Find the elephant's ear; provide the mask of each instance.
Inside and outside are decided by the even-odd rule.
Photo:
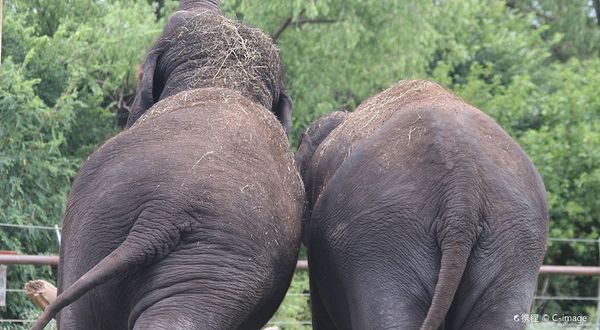
[[[294,159],[298,170],[303,180],[306,180],[306,176],[307,168],[309,164],[315,149],[313,145],[312,139],[310,137],[307,133],[302,133],[300,141]]]
[[[159,49],[156,48],[151,50],[147,56],[143,66],[141,83],[140,85],[140,89],[134,100],[133,104],[128,117],[126,128],[131,127],[135,122],[140,117],[150,108],[152,107],[162,91],[155,88],[155,73],[160,52]]]
[[[291,129],[291,119],[293,107],[293,104],[291,99],[286,93],[282,91],[279,96],[279,99],[276,106],[275,105],[274,113],[279,120],[282,125],[287,136],[289,136]]]
[[[314,151],[313,141],[307,133],[302,133],[300,142],[294,159],[298,170],[306,188],[308,183],[307,174],[308,170],[307,169],[310,164],[310,160]],[[303,215],[301,239],[303,244],[308,247],[308,235],[310,219],[310,208],[311,210],[310,201],[307,199],[304,204],[303,211]],[[306,195],[308,198],[309,194],[307,189]]]

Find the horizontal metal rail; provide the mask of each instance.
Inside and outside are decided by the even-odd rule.
[[[548,265],[546,266],[542,266],[539,271],[539,274],[558,275],[564,275],[587,276],[600,276],[600,267],[584,266],[558,266]]]
[[[0,319],[0,323],[34,323],[38,320],[32,319]],[[55,320],[51,320],[50,322],[51,324],[55,324],[56,321]]]
[[[0,227],[12,227],[26,229],[38,229],[55,230],[57,229],[62,230],[62,227],[58,227],[58,224],[53,227],[52,226],[34,225],[26,224],[28,225],[0,222]],[[550,237],[548,241],[565,242],[569,242],[592,243],[600,243],[600,238],[596,239],[569,238],[560,238]],[[5,219],[1,221],[6,221]]]
[[[600,299],[599,297],[589,297],[569,296],[534,296],[533,300],[554,300],[585,301],[599,301]]]
[[[0,254],[0,264],[9,265],[13,264],[30,265],[44,265],[57,266],[59,262],[59,256],[34,255],[6,255]]]
[[[44,265],[57,266],[59,262],[59,256],[35,255],[6,255],[0,254],[0,264],[9,265],[13,264],[30,265]],[[308,270],[308,262],[304,260],[298,260],[296,268],[298,270]]]
[[[584,301],[599,301],[600,298],[596,297],[591,297],[569,296],[534,296],[533,299],[536,300],[561,300]],[[285,297],[293,297],[297,298],[298,297],[307,299],[311,295],[308,293],[286,293]],[[25,294],[26,292],[25,290],[15,289],[7,289],[7,293],[18,293]]]
[[[4,255],[0,254],[0,264],[18,264],[41,265],[57,266],[59,262],[59,256],[33,255]],[[600,267],[582,266],[557,266],[549,265],[540,268],[539,274],[558,275],[592,276],[600,276]],[[298,260],[296,267],[297,270],[308,270],[308,262],[305,260]]]
[[[36,320],[17,319],[16,319],[0,319],[0,323],[34,323]]]
[[[308,261],[304,260],[298,260],[296,267],[296,270],[308,270]]]
[[[47,226],[35,225],[25,225],[6,223],[0,223],[0,227],[9,227],[27,229],[39,229],[52,230],[56,230],[56,227]]]

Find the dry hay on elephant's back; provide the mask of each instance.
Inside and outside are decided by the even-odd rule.
[[[204,108],[197,111],[217,111],[216,108],[221,107],[225,107],[230,110],[229,115],[234,120],[244,126],[250,126],[257,118],[260,123],[261,127],[247,127],[248,130],[256,130],[261,134],[270,134],[269,140],[277,141],[281,145],[287,146],[288,143],[282,126],[273,113],[268,110],[261,105],[247,98],[240,92],[226,88],[218,87],[211,87],[207,88],[198,88],[184,91],[160,101],[153,106],[137,120],[131,128],[136,127],[161,116],[161,115],[176,111],[180,109],[195,108]],[[209,113],[204,116],[199,112],[199,117],[209,117]]]
[[[271,38],[258,29],[249,27],[239,22],[231,20],[221,15],[210,12],[201,12],[181,25],[170,37],[164,37],[158,41],[156,47],[164,49],[166,58],[175,59],[186,59],[187,71],[191,74],[186,78],[189,86],[193,88],[214,86],[226,88],[242,92],[244,96],[258,102],[270,110],[278,100],[279,95],[272,95],[284,89],[283,70],[278,50]]]
[[[351,146],[362,141],[376,132],[398,111],[414,109],[417,122],[420,117],[417,110],[421,108],[437,108],[441,109],[453,104],[466,104],[462,99],[433,82],[422,80],[403,80],[380,93],[366,100],[354,111],[350,113],[345,121],[336,128],[326,140],[321,148],[321,156],[336,140],[343,139]]]
[[[211,127],[209,131],[218,131],[218,127],[235,133],[235,140],[239,142],[239,148],[236,153],[224,153],[220,143],[219,136],[207,132],[207,139],[215,139],[211,150],[206,150],[204,156],[192,167],[197,166],[202,161],[207,161],[214,157],[226,158],[229,163],[244,166],[256,160],[257,155],[265,153],[260,143],[266,143],[270,146],[276,146],[275,150],[269,150],[272,154],[272,162],[279,164],[281,173],[287,173],[280,183],[292,200],[298,200],[302,198],[301,194],[304,190],[301,179],[295,168],[293,156],[289,148],[289,143],[282,126],[273,113],[268,110],[261,105],[247,98],[239,92],[224,88],[214,87],[212,88],[202,88],[184,91],[158,102],[136,121],[130,129],[146,124],[151,124],[152,120],[169,113],[182,109],[194,108],[198,113],[198,125],[205,125]],[[219,111],[219,107],[228,109],[221,112],[225,118],[219,122],[210,122],[215,119],[214,113]],[[240,183],[241,187],[245,187],[246,183]]]

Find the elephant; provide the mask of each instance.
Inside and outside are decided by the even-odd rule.
[[[292,104],[284,91],[283,71],[279,53],[272,40],[260,31],[224,17],[221,13],[219,1],[184,0],[168,21],[161,36],[149,52],[143,65],[140,88],[128,119],[128,128],[109,140],[92,154],[81,168],[73,182],[65,211],[58,277],[59,295],[42,314],[32,329],[40,330],[57,314],[59,329],[138,330],[260,329],[273,315],[283,299],[294,273],[301,241],[302,210],[304,206],[304,189],[293,159],[286,133],[289,129]]]
[[[302,136],[295,158],[305,185],[308,206],[305,215],[303,241],[308,249],[312,319],[314,329],[372,329],[524,329],[526,324],[515,322],[515,315],[528,313],[546,246],[549,225],[545,187],[535,167],[522,149],[493,119],[433,82],[421,80],[405,80],[366,100],[353,112],[336,112],[314,121]]]

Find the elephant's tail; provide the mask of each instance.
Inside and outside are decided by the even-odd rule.
[[[432,302],[420,330],[437,330],[441,326],[452,303],[467,264],[468,259],[477,237],[479,225],[479,217],[478,210],[457,210],[453,210],[453,215],[442,219],[445,228],[441,232],[445,233],[440,239],[441,257],[440,268]]]
[[[104,283],[117,275],[155,261],[167,255],[178,244],[180,235],[173,235],[168,231],[153,227],[146,222],[138,220],[123,243],[58,296],[44,311],[30,330],[42,330],[62,309],[75,301],[94,288]]]

